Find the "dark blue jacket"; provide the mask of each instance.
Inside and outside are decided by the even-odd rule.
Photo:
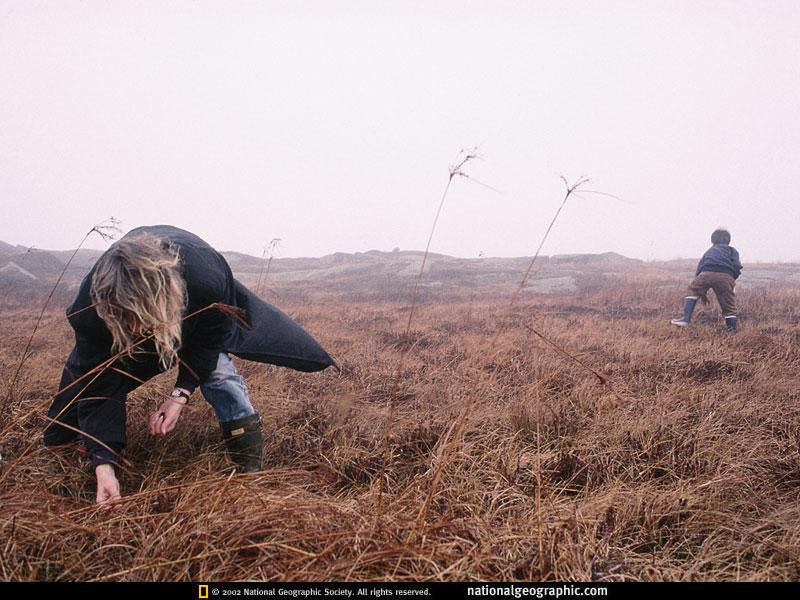
[[[741,273],[742,267],[739,255],[736,249],[726,244],[714,244],[703,256],[699,262],[696,273],[698,275],[704,271],[727,273],[737,279]]]

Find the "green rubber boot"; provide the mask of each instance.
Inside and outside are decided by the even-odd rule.
[[[252,472],[262,470],[262,456],[263,442],[261,420],[260,414],[256,413],[242,418],[220,423],[224,439],[230,459],[236,464],[236,470],[240,472]]]

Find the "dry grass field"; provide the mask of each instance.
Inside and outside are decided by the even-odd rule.
[[[94,506],[94,482],[86,459],[77,452],[54,452],[41,446],[43,418],[73,339],[61,307],[49,308],[10,401],[0,416],[0,580],[594,580],[798,580],[800,567],[800,288],[782,287],[741,293],[741,331],[726,335],[716,305],[702,310],[689,330],[671,327],[668,318],[678,315],[682,286],[656,288],[631,279],[591,286],[570,295],[523,296],[503,323],[508,298],[424,298],[412,325],[411,346],[397,381],[395,419],[389,442],[390,459],[379,482],[389,406],[409,304],[344,294],[286,295],[277,304],[304,324],[338,360],[343,371],[307,374],[238,361],[265,426],[265,469],[255,474],[231,475],[211,409],[199,397],[185,410],[174,434],[157,440],[147,434],[146,419],[172,384],[174,372],[139,387],[128,399],[129,468],[119,475],[126,503],[112,511]],[[3,399],[38,312],[37,305],[8,298],[0,309],[0,382]],[[460,443],[443,452],[441,440],[471,400],[475,400]],[[530,327],[608,378],[607,384],[535,335]],[[438,467],[442,474],[426,515],[419,514]],[[500,327],[495,349],[487,355],[487,345]]]

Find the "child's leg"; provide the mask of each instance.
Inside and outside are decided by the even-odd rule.
[[[674,319],[670,322],[674,325],[684,327],[689,325],[698,299],[705,298],[709,285],[706,278],[704,277],[705,273],[700,273],[690,284],[688,290],[688,295],[684,298],[683,316],[677,319]]]
[[[689,297],[694,297],[702,300],[704,305],[708,302],[706,295],[708,290],[712,288],[714,274],[709,272],[702,272],[693,279],[688,288]]]
[[[713,288],[718,300],[724,319],[729,330],[736,330],[737,326],[737,309],[734,290],[735,282],[734,278],[728,274],[720,273],[715,280]]]

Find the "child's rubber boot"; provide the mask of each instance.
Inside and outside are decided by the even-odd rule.
[[[738,321],[737,316],[728,316],[723,319],[725,319],[726,327],[729,332],[736,332],[737,330]]]
[[[684,315],[680,318],[671,320],[671,324],[681,327],[685,327],[689,325],[691,321],[692,315],[699,297],[693,296],[685,297],[684,304]]]

